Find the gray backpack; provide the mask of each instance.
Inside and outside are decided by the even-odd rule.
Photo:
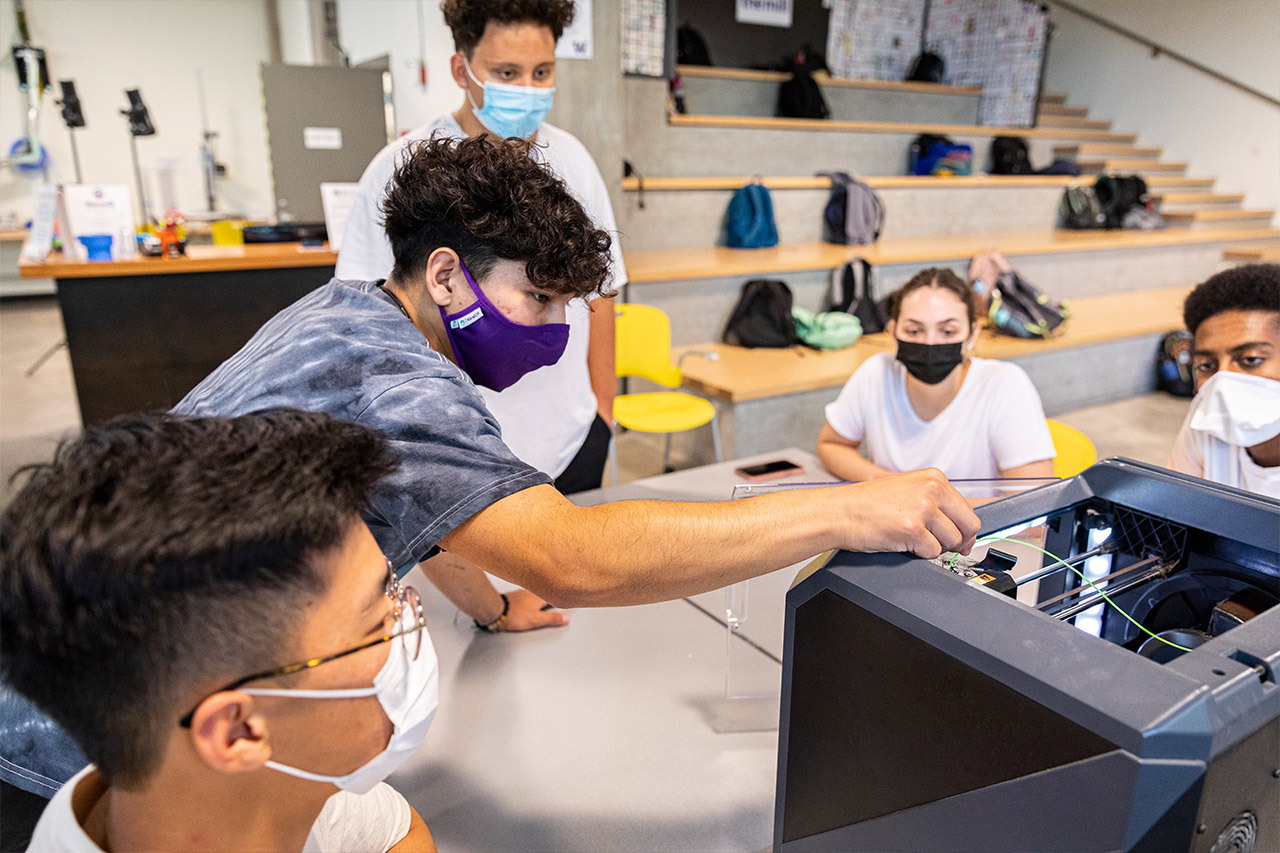
[[[855,245],[875,243],[883,227],[885,215],[882,201],[871,187],[845,172],[821,172],[817,176],[828,178],[832,184],[831,193],[824,212],[824,240],[831,243]]]

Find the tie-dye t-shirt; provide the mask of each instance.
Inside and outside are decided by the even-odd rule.
[[[516,458],[503,443],[498,425],[467,375],[429,346],[422,334],[375,283],[333,280],[274,316],[241,349],[206,378],[173,409],[174,413],[198,416],[234,416],[276,406],[321,412],[382,431],[400,460],[399,469],[377,485],[365,520],[385,553],[399,568],[424,559],[449,532],[483,508],[524,488],[551,482],[548,477]]]

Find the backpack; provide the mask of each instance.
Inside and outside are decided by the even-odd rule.
[[[1156,358],[1157,388],[1179,397],[1189,398],[1195,396],[1194,379],[1191,366],[1192,336],[1189,332],[1182,330],[1169,333],[1162,338]]]
[[[676,34],[676,43],[677,63],[687,65],[709,66],[713,65],[705,40],[698,31],[687,24],[678,27]]]
[[[911,143],[908,150],[908,161],[907,174],[917,174],[916,169],[920,161],[926,157],[932,146],[936,141],[951,145],[951,140],[944,136],[929,134],[920,134]]]
[[[831,295],[832,311],[845,311],[859,320],[863,334],[881,333],[887,327],[888,315],[884,302],[877,302],[871,294],[872,268],[868,262],[859,258],[854,258],[833,270]]]
[[[1065,189],[1059,206],[1058,227],[1070,229],[1093,229],[1103,227],[1106,218],[1092,187],[1073,183]]]
[[[929,134],[921,134],[912,142],[908,152],[908,173],[921,176],[944,174],[969,175],[972,171],[972,148],[968,145],[957,145],[946,137]]]
[[[1012,265],[998,250],[992,249],[972,257],[968,272],[968,282],[974,293],[976,304],[976,315],[987,316],[993,291],[1001,275],[1015,271]]]
[[[876,242],[882,230],[885,217],[885,209],[879,196],[871,187],[845,172],[822,172],[817,175],[831,180],[831,193],[823,215],[825,241],[830,243],[860,245]]]
[[[722,339],[727,344],[751,348],[786,348],[796,345],[799,341],[792,315],[793,299],[791,291],[784,282],[776,280],[755,279],[746,282],[725,326]]]
[[[1065,323],[1071,314],[1065,303],[1053,300],[1030,284],[1015,271],[1000,274],[992,291],[988,314],[989,323],[998,333],[1021,338],[1051,338]]]
[[[1025,140],[1017,137],[1001,136],[994,139],[991,149],[991,163],[990,174],[1009,175],[1031,174],[1033,170],[1029,160],[1028,147]]]
[[[793,305],[792,315],[797,334],[802,342],[811,347],[827,350],[837,350],[853,346],[862,335],[861,323],[856,317],[840,311],[815,313]]]
[[[725,245],[734,248],[758,248],[774,246],[778,243],[778,234],[774,218],[771,197],[767,189],[756,180],[734,192],[728,206],[725,219]]]
[[[945,61],[935,53],[925,50],[914,58],[909,72],[905,81],[937,83],[942,83],[945,75]]]
[[[1134,207],[1147,207],[1147,187],[1145,181],[1137,175],[1101,175],[1095,181],[1094,192],[1105,218],[1105,227],[1109,229],[1122,228],[1126,213]]]
[[[811,66],[805,61],[798,61],[792,64],[792,77],[779,85],[777,103],[777,115],[783,117],[818,119],[828,118],[830,113],[819,85],[811,76]]]

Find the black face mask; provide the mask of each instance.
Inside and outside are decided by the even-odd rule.
[[[950,344],[935,344],[931,345],[897,340],[897,358],[912,376],[929,385],[937,384],[945,379],[963,360],[963,344],[959,342]]]

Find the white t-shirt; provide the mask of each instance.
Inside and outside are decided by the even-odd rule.
[[[587,367],[590,311],[585,301],[576,299],[570,302],[565,315],[571,331],[565,352],[556,364],[533,371],[500,393],[480,387],[485,402],[500,424],[504,441],[518,458],[554,478],[563,472],[583,444],[598,409]],[[346,224],[335,274],[341,280],[376,280],[388,277],[394,265],[392,249],[384,231],[380,206],[401,153],[409,143],[439,133],[456,139],[467,136],[451,113],[414,130],[382,150],[365,169]],[[612,289],[621,288],[627,280],[614,216],[606,186],[593,159],[579,140],[567,132],[544,122],[536,133],[536,154],[560,177],[596,225],[612,235]]]
[[[1190,422],[1204,398],[1198,394],[1190,407],[1175,441],[1170,467],[1177,471],[1229,486],[1274,498],[1280,499],[1280,467],[1264,467],[1257,464],[1247,452],[1247,448],[1230,444],[1211,434],[1190,428]]]
[[[302,853],[384,853],[406,836],[411,823],[411,808],[401,795],[385,783],[380,783],[363,796],[341,790],[331,796],[313,825]],[[103,853],[84,830],[80,822],[105,791],[100,774],[91,764],[71,778],[52,798],[40,817],[28,848],[31,853]],[[77,789],[83,782],[84,790],[80,797],[75,797]]]
[[[863,444],[871,462],[896,473],[936,466],[951,479],[1000,477],[999,471],[1051,458],[1056,454],[1036,388],[1023,370],[1011,363],[973,358],[956,398],[931,421],[923,421],[911,406],[906,387],[906,368],[890,353],[878,353],[859,366],[836,400],[826,407],[826,420],[843,438]]]

